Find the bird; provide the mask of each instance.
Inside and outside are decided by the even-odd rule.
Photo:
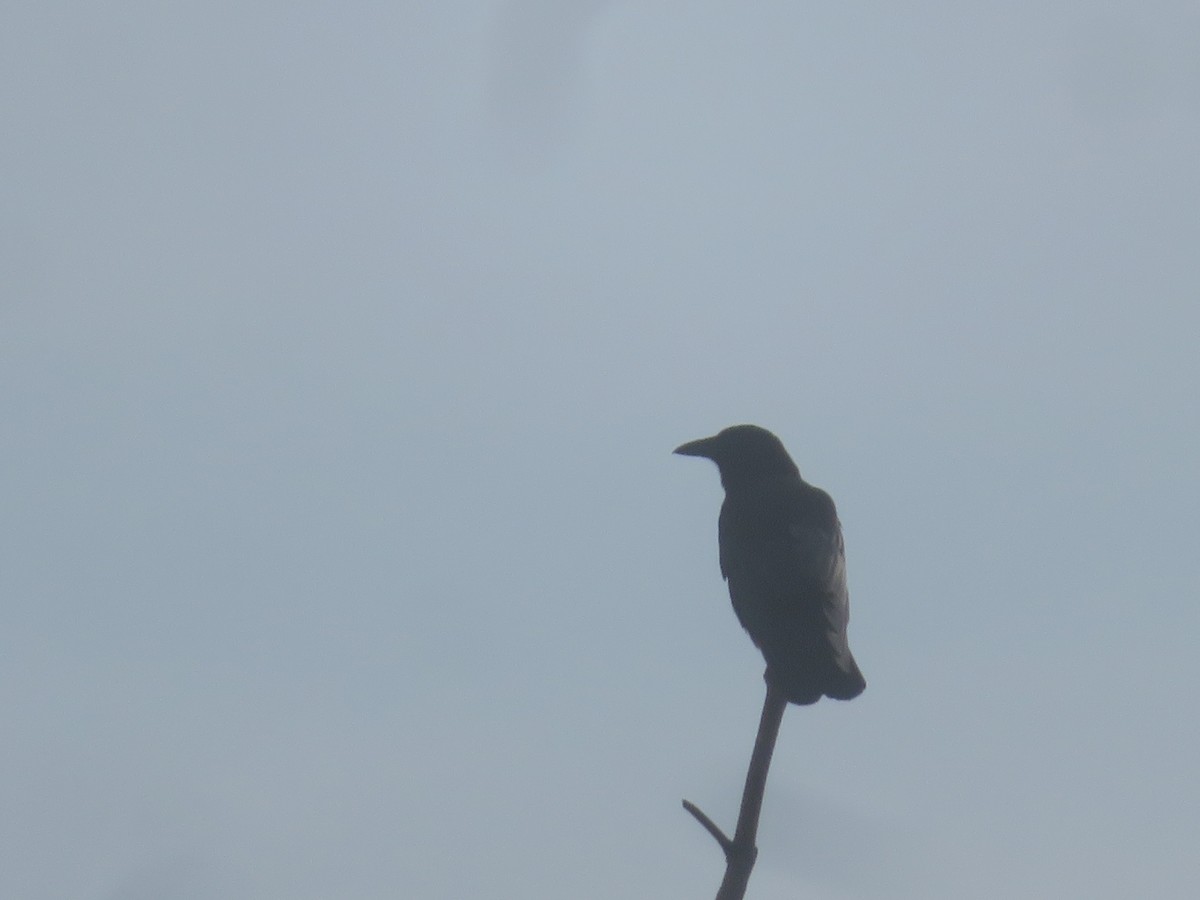
[[[719,562],[737,618],[766,659],[765,679],[796,705],[812,705],[823,696],[845,701],[860,695],[867,685],[848,644],[849,601],[843,536],[835,505],[828,493],[804,481],[780,439],[767,429],[752,425],[734,425],[713,436],[685,443],[674,450],[677,455],[707,458],[716,464],[726,495],[718,519]]]

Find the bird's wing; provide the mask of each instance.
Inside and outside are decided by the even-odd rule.
[[[823,694],[845,700],[860,694],[865,684],[848,646],[849,603],[842,532],[832,500],[823,491],[799,481],[757,495],[728,497],[720,521],[721,562],[736,615],[766,659],[768,680],[784,688],[793,703],[812,703]]]
[[[840,524],[835,515],[830,523],[816,524],[810,521],[794,521],[789,524],[788,532],[794,556],[796,582],[802,593],[819,602],[828,629],[844,635],[849,619],[849,606],[844,545]]]
[[[849,608],[843,537],[834,505],[827,494],[804,484],[796,493],[785,496],[782,503],[761,517],[734,508],[722,519],[721,550],[721,570],[728,581],[735,608],[742,623],[761,646],[770,631],[779,629],[780,613],[807,641],[824,637],[837,656],[849,653],[846,636]]]

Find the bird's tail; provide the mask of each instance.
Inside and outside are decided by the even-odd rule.
[[[833,699],[842,700],[849,700],[855,698],[865,690],[866,684],[865,679],[852,657],[849,660],[849,669],[836,668],[835,673],[824,691],[825,695]]]
[[[849,656],[847,669],[837,665],[831,665],[824,671],[817,672],[797,666],[782,667],[769,665],[764,675],[765,680],[777,687],[787,696],[789,702],[798,705],[811,705],[824,696],[839,700],[850,700],[862,693],[866,685],[865,680],[853,658]]]

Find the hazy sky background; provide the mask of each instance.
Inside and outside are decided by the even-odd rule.
[[[529,3],[31,3],[11,5],[0,30],[0,414],[0,712],[0,896],[17,900],[270,900],[696,898],[714,894],[723,866],[717,846],[679,806],[686,796],[731,829],[762,697],[761,659],[735,621],[716,564],[716,469],[669,450],[732,423],[757,422],[782,436],[805,475],[837,499],[848,542],[855,652],[870,684],[861,699],[788,711],[775,757],[751,898],[1189,898],[1199,891],[1200,481],[1200,11],[1193,2],[883,3]]]

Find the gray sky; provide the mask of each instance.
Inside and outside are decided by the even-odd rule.
[[[854,616],[850,639],[870,685],[858,701],[788,711],[771,773],[753,898],[1193,898],[1200,879],[1197,689],[1200,384],[1200,13],[1193,3],[838,4],[528,3],[18,4],[0,30],[0,272],[2,539],[0,543],[0,896],[32,900],[252,900],[703,897],[716,891],[721,854],[678,804],[686,796],[731,828],[761,700],[761,660],[735,621],[716,567],[716,471],[668,451],[737,421],[779,432],[807,477],[837,499],[847,535]]]

